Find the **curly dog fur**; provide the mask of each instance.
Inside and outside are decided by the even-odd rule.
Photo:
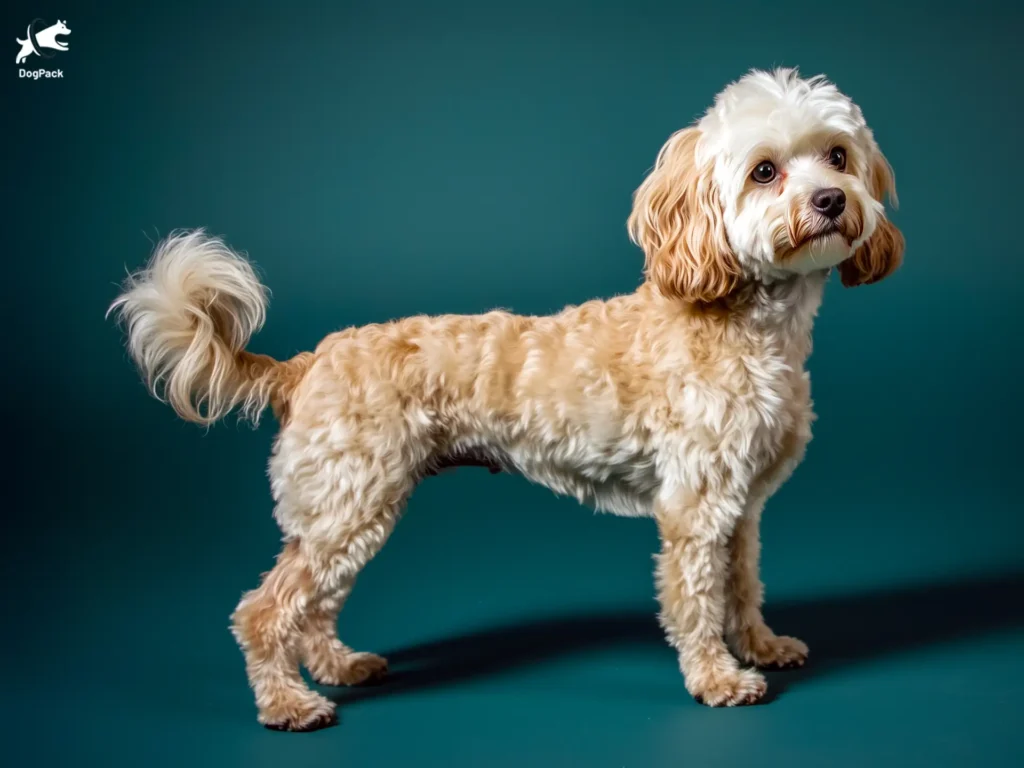
[[[383,547],[417,481],[445,466],[473,463],[506,469],[603,511],[655,518],[663,541],[655,570],[662,622],[692,695],[710,706],[746,704],[763,697],[767,684],[755,667],[801,665],[809,652],[801,641],[773,633],[763,622],[758,523],[764,503],[801,461],[813,418],[806,364],[813,323],[829,273],[836,267],[847,286],[874,282],[894,271],[901,259],[904,239],[885,215],[884,197],[895,193],[892,173],[856,105],[823,78],[802,79],[793,69],[752,73],[727,87],[700,121],[670,137],[636,195],[628,229],[646,255],[645,280],[635,293],[567,308],[552,317],[525,317],[497,311],[477,316],[416,317],[332,333],[314,350],[282,363],[244,349],[265,318],[266,293],[249,264],[221,241],[196,231],[176,234],[160,244],[147,267],[130,277],[113,307],[127,328],[129,349],[154,393],[188,420],[205,425],[236,409],[254,422],[269,405],[281,423],[269,469],[285,549],[259,587],[244,596],[232,618],[262,723],[275,729],[308,730],[334,722],[334,703],[307,688],[300,675],[300,663],[319,681],[333,685],[362,683],[387,672],[383,658],[349,649],[336,636],[336,619],[362,568]]]

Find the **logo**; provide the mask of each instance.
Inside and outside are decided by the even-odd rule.
[[[63,37],[71,33],[65,22],[60,20],[53,24],[44,28],[42,20],[36,19],[26,27],[26,39],[16,38],[16,41],[21,47],[16,59],[16,64],[22,64],[31,56],[36,55],[43,59],[50,59],[54,57],[54,51],[68,51],[68,44],[58,38]],[[19,69],[19,77],[32,79],[49,78],[63,78],[63,72],[59,69],[54,70],[44,69],[31,70]]]

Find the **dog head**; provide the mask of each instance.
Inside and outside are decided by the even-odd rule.
[[[698,124],[678,131],[663,145],[651,172],[636,192],[629,222],[630,236],[645,252],[647,276],[664,295],[703,303],[723,298],[746,280],[770,280],[837,267],[846,286],[877,282],[897,268],[902,258],[904,237],[885,216],[885,197],[896,203],[894,177],[858,107],[823,77],[805,79],[789,68],[770,72],[754,71],[726,88]]]

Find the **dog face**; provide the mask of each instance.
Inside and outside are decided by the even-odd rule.
[[[698,124],[675,133],[660,151],[654,168],[636,193],[629,223],[630,235],[645,251],[647,274],[663,294],[698,301],[712,301],[727,295],[746,279],[767,280],[839,266],[845,286],[880,281],[900,265],[904,238],[885,216],[884,197],[895,200],[894,176],[856,104],[823,78],[801,79],[794,69],[769,73],[755,71],[725,89]]]

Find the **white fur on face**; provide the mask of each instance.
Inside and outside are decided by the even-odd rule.
[[[793,68],[768,72],[755,71],[724,89],[698,125],[702,135],[698,150],[698,162],[713,162],[713,177],[720,191],[727,237],[742,268],[753,277],[763,279],[830,268],[852,255],[871,235],[884,213],[884,205],[873,197],[868,187],[872,161],[880,151],[857,105],[821,76],[803,80]],[[816,190],[835,186],[847,194],[846,210],[836,222],[844,232],[818,238],[812,234],[828,226],[828,222],[810,207],[810,197]],[[766,160],[773,162],[779,175],[772,183],[760,185],[750,177],[755,165]],[[848,153],[846,171],[839,171],[827,164],[829,151],[838,145]]]

